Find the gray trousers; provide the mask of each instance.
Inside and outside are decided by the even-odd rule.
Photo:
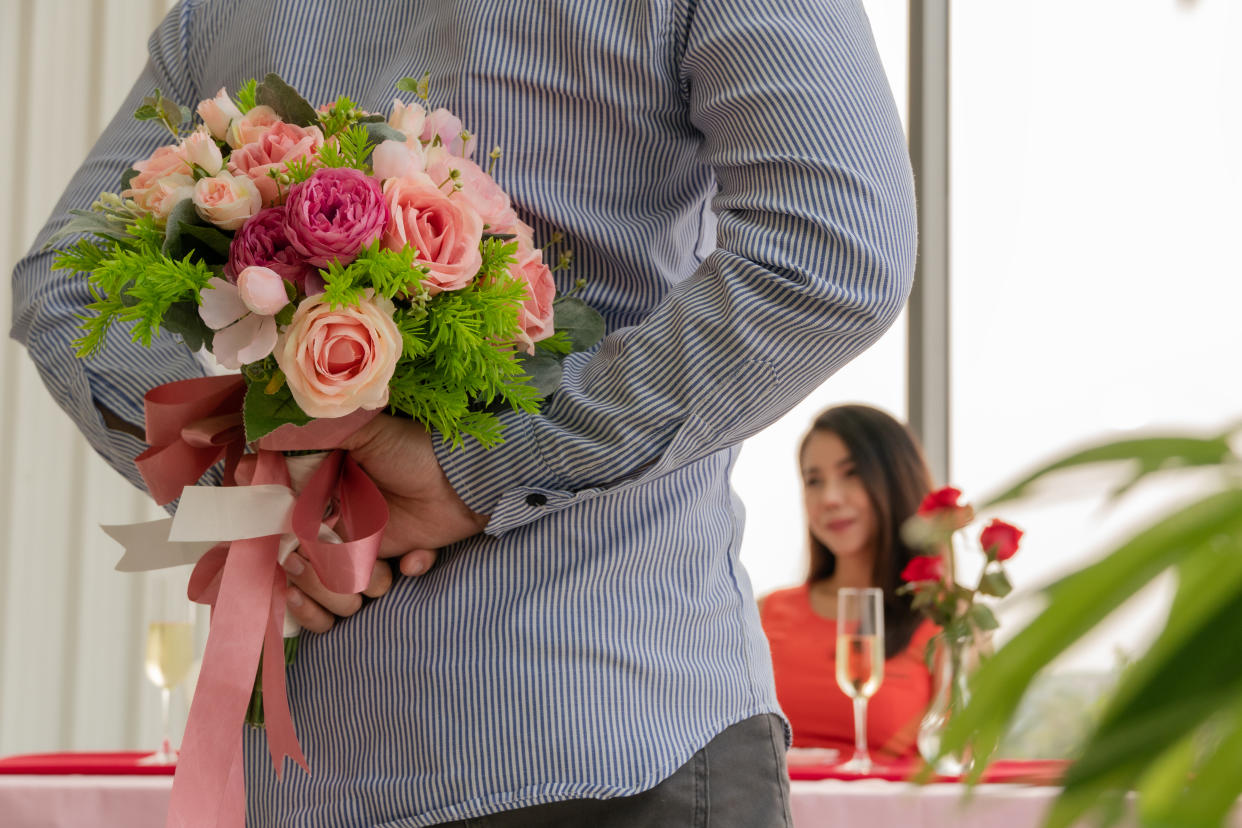
[[[789,784],[786,765],[783,725],[776,715],[755,716],[726,729],[670,776],[654,788],[633,796],[602,800],[582,799],[540,805],[468,820],[442,824],[439,828],[790,828]]]

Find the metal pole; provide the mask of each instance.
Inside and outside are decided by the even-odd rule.
[[[909,0],[909,141],[918,205],[919,254],[914,285],[908,305],[908,408],[910,425],[920,439],[933,474],[941,484],[950,481],[950,431],[949,206],[949,28],[950,0]]]

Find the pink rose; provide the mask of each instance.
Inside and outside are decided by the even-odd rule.
[[[311,178],[292,187],[286,202],[285,230],[290,244],[311,264],[323,268],[333,259],[344,265],[354,260],[360,249],[379,238],[384,229],[388,217],[383,193],[377,181],[354,168],[319,169]]]
[[[416,260],[428,269],[428,274],[422,283],[430,288],[445,290],[461,289],[473,279],[482,265],[480,246],[483,228],[482,218],[462,199],[449,197],[437,188],[428,176],[390,179],[384,184],[384,196],[388,209],[388,223],[382,239],[383,246],[390,250],[398,251],[408,246],[416,250]]]
[[[436,185],[447,188],[453,171],[457,171],[457,190],[480,216],[486,226],[493,227],[512,222],[513,218],[509,197],[484,170],[471,160],[452,155],[442,147],[431,147],[426,150],[426,172]]]
[[[403,347],[400,333],[392,317],[395,311],[393,303],[382,297],[365,298],[358,306],[346,306],[334,310],[319,295],[303,300],[277,344],[275,356],[296,402],[311,417],[332,418],[344,416],[360,408],[370,410],[383,407],[388,401],[388,385]]]
[[[534,343],[551,335],[554,331],[553,301],[556,291],[551,271],[542,260],[540,249],[524,249],[519,247],[517,262],[509,270],[513,278],[525,281],[527,288],[527,298],[520,307],[518,320],[521,332],[516,339],[528,353],[534,354]]]
[[[285,230],[286,207],[281,206],[262,210],[243,224],[238,230],[230,244],[228,261],[225,267],[225,274],[228,279],[235,282],[238,275],[246,267],[258,265],[272,269],[284,279],[294,282],[299,288],[303,288],[309,275],[314,272],[314,268],[307,264],[301,254],[290,245]]]
[[[242,118],[242,114],[236,105],[228,95],[226,89],[222,87],[214,98],[205,100],[198,104],[197,111],[214,138],[224,140],[231,122]]]
[[[183,145],[171,145],[158,148],[150,158],[134,163],[133,168],[139,173],[130,180],[129,188],[120,193],[123,198],[134,200],[140,208],[165,219],[176,204],[182,200],[192,197],[195,184]]]
[[[252,181],[244,176],[235,176],[223,170],[216,176],[200,179],[194,186],[193,198],[197,213],[203,219],[224,230],[235,230],[261,209],[261,198],[258,190]]]
[[[434,144],[436,137],[449,152],[460,157],[467,158],[472,155],[477,143],[477,138],[473,136],[463,144],[462,135],[464,131],[462,122],[447,109],[439,108],[427,115],[424,121],[422,131],[419,137],[423,142]]]
[[[282,191],[278,184],[268,173],[273,170],[279,172],[284,170],[289,162],[298,159],[314,157],[323,145],[324,138],[319,126],[303,127],[283,122],[271,126],[257,141],[237,148],[230,156],[229,169],[235,174],[245,174],[255,183],[259,190],[265,207],[281,202]]]
[[[241,301],[253,313],[266,316],[274,316],[290,303],[285,287],[284,281],[279,274],[268,268],[260,266],[251,266],[242,270],[238,275],[236,284]]]
[[[207,132],[200,129],[190,134],[183,142],[183,147],[186,159],[189,164],[198,166],[209,175],[216,175],[223,167],[223,161],[221,152],[215,141]]]
[[[232,121],[227,129],[225,139],[231,148],[235,149],[257,141],[271,128],[282,121],[272,108],[265,105],[259,105],[252,108],[238,119]]]

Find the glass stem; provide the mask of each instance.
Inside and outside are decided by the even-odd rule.
[[[171,758],[172,754],[171,750],[170,727],[170,700],[171,692],[169,688],[163,687],[161,691],[162,733],[161,753],[164,757]]]
[[[867,699],[862,697],[853,698],[855,725],[856,747],[854,758],[855,762],[870,762],[866,730],[866,721]]]

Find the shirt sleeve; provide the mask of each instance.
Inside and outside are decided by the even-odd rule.
[[[573,355],[566,361],[563,385],[538,415],[503,414],[506,443],[487,451],[471,445],[454,450],[437,441],[437,454],[449,480],[472,510],[491,516],[486,532],[497,534],[604,491],[645,482],[743,440],[775,421],[891,326],[909,294],[915,261],[916,231],[913,184],[904,135],[864,12],[857,0],[784,0],[756,6],[735,0],[699,0],[684,29],[680,75],[691,120],[702,136],[700,157],[714,169],[719,189],[711,204],[717,216],[717,245],[691,277],[676,284],[641,324],[612,331],[594,353]]]
[[[126,424],[140,434],[143,421],[142,397],[147,389],[171,381],[203,375],[203,370],[179,338],[163,333],[147,348],[130,341],[128,329],[115,325],[99,355],[79,360],[72,342],[81,334],[78,318],[92,299],[86,277],[51,268],[56,250],[42,250],[47,240],[67,222],[69,209],[86,209],[103,192],[118,192],[123,172],[135,161],[146,157],[172,137],[154,122],[137,122],[132,114],[156,87],[173,100],[185,102],[198,100],[185,60],[190,14],[189,4],[176,6],[149,39],[149,61],[119,110],[72,179],[29,252],[16,266],[13,275],[13,315],[11,336],[25,346],[48,389],[100,455],[137,487],[145,489],[132,459],[146,447],[142,441],[125,429],[106,426],[102,406],[115,426]],[[57,244],[57,249],[72,245],[74,237]]]

